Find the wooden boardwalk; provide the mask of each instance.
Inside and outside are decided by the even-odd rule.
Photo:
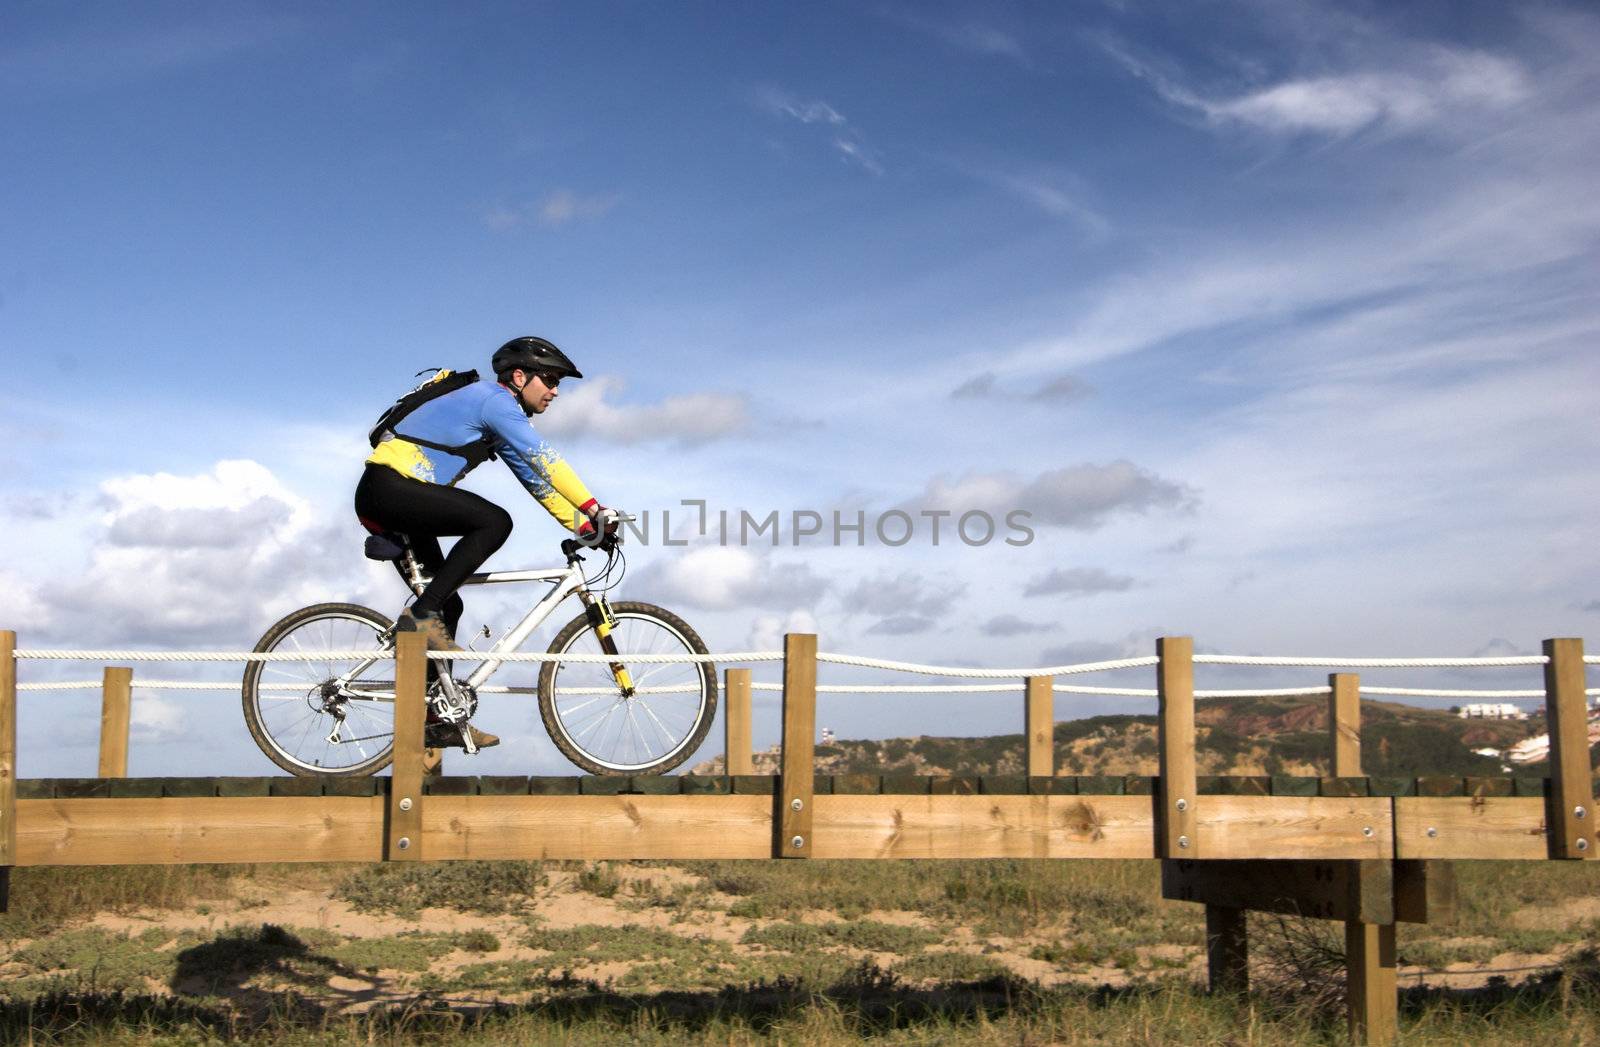
[[[422,742],[425,660],[420,634],[401,634],[398,653],[395,765],[389,778],[126,778],[128,677],[125,670],[107,669],[99,778],[15,780],[15,634],[0,633],[0,871],[12,866],[503,859],[1163,859],[1163,896],[1206,904],[1211,983],[1219,992],[1247,985],[1245,910],[1284,912],[1345,921],[1352,1039],[1378,1044],[1393,1040],[1396,1014],[1394,925],[1436,919],[1454,907],[1454,881],[1446,859],[1590,860],[1600,851],[1588,749],[1583,651],[1579,640],[1546,640],[1546,706],[1552,749],[1549,778],[1366,777],[1360,767],[1359,679],[1350,673],[1330,676],[1328,778],[1209,777],[1196,774],[1192,642],[1170,637],[1158,643],[1159,776],[1056,776],[1053,767],[1051,680],[1031,677],[1019,690],[1026,733],[1026,774],[1006,777],[815,776],[816,637],[786,637],[781,772],[777,776],[432,777]],[[749,771],[749,670],[727,671],[728,768]]]

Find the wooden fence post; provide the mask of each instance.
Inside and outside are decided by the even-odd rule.
[[[1378,924],[1349,919],[1345,923],[1345,944],[1348,1028],[1352,1043],[1376,1045],[1392,1043],[1397,1035],[1398,1017],[1398,992],[1396,958],[1396,924],[1392,921]],[[1359,674],[1335,673],[1329,675],[1329,731],[1332,756],[1330,771],[1334,777],[1358,777],[1363,774],[1361,758]]]
[[[1025,683],[1025,731],[1026,737],[1025,774],[1031,777],[1055,775],[1053,697],[1053,676],[1029,676]]]
[[[730,775],[754,775],[752,748],[751,670],[746,668],[728,668],[724,673],[725,717],[725,772]]]
[[[786,634],[783,685],[783,710],[778,857],[805,858],[812,853],[812,814],[814,779],[815,712],[817,637],[813,634]]]
[[[16,847],[15,805],[16,801],[16,634],[12,631],[0,631],[0,912],[8,911],[10,872],[15,861]]]
[[[1594,837],[1594,802],[1589,749],[1585,687],[1586,677],[1582,640],[1577,638],[1545,639],[1542,650],[1548,660],[1544,668],[1548,735],[1550,743],[1551,818],[1550,827],[1551,858],[1593,859],[1597,853],[1590,840]]]
[[[128,772],[129,735],[131,712],[131,685],[133,670],[129,667],[108,667],[103,670],[103,690],[98,771],[99,778],[125,778]]]
[[[416,861],[422,858],[422,784],[424,773],[424,725],[426,714],[426,636],[417,630],[396,632],[396,695],[390,792],[388,800],[388,831],[385,857],[389,860]]]
[[[1208,982],[1212,994],[1244,993],[1249,986],[1247,916],[1244,909],[1205,904]]]
[[[1397,1036],[1397,1002],[1395,925],[1347,921],[1345,925],[1345,943],[1347,970],[1347,1008],[1351,1043],[1375,1046],[1393,1044]]]
[[[1329,701],[1329,724],[1332,759],[1329,772],[1335,777],[1359,777],[1362,773],[1360,730],[1359,674],[1335,673],[1329,675],[1330,694]]]
[[[1192,637],[1165,637],[1157,639],[1159,712],[1158,729],[1161,814],[1157,853],[1168,861],[1199,858],[1196,811],[1197,776]],[[1205,904],[1208,984],[1212,993],[1243,992],[1248,986],[1248,946],[1246,913],[1241,908]]]
[[[1197,785],[1193,672],[1193,642],[1191,637],[1165,637],[1157,639],[1159,714],[1158,732],[1160,775],[1161,835],[1157,842],[1158,854],[1169,859],[1202,857],[1196,830]]]

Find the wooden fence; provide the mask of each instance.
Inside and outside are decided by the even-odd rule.
[[[482,859],[908,859],[912,858],[1161,859],[1163,897],[1205,904],[1210,981],[1215,990],[1243,990],[1248,980],[1247,910],[1298,914],[1345,921],[1351,1036],[1357,1042],[1390,1043],[1396,1024],[1395,923],[1435,920],[1455,905],[1449,859],[1589,860],[1600,850],[1594,822],[1582,643],[1575,639],[1546,640],[1545,694],[1552,753],[1549,779],[1381,779],[1362,776],[1358,677],[1332,674],[1329,712],[1331,775],[1320,779],[1208,778],[1197,775],[1192,640],[1180,636],[1158,640],[1159,776],[1081,779],[1054,774],[1052,679],[1029,677],[1019,689],[1025,724],[1025,775],[1011,777],[914,779],[814,775],[816,637],[788,635],[783,668],[781,774],[752,775],[749,669],[726,670],[726,777],[430,778],[423,740],[426,658],[421,634],[398,636],[395,760],[389,779],[126,779],[131,670],[105,669],[99,778],[16,781],[16,634],[0,631],[0,881],[16,866],[252,862],[356,862]]]

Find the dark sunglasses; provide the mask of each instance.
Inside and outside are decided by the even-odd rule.
[[[539,373],[535,372],[534,376],[538,378],[547,388],[553,390],[557,388],[562,378],[561,375],[554,373]]]

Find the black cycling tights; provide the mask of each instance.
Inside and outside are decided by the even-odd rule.
[[[455,590],[507,540],[514,526],[509,512],[470,491],[410,479],[385,466],[368,464],[355,492],[355,508],[359,517],[384,529],[406,533],[419,563],[433,578],[413,607],[415,615],[441,615],[453,636],[464,606]],[[461,536],[445,556],[437,539],[441,536]]]

